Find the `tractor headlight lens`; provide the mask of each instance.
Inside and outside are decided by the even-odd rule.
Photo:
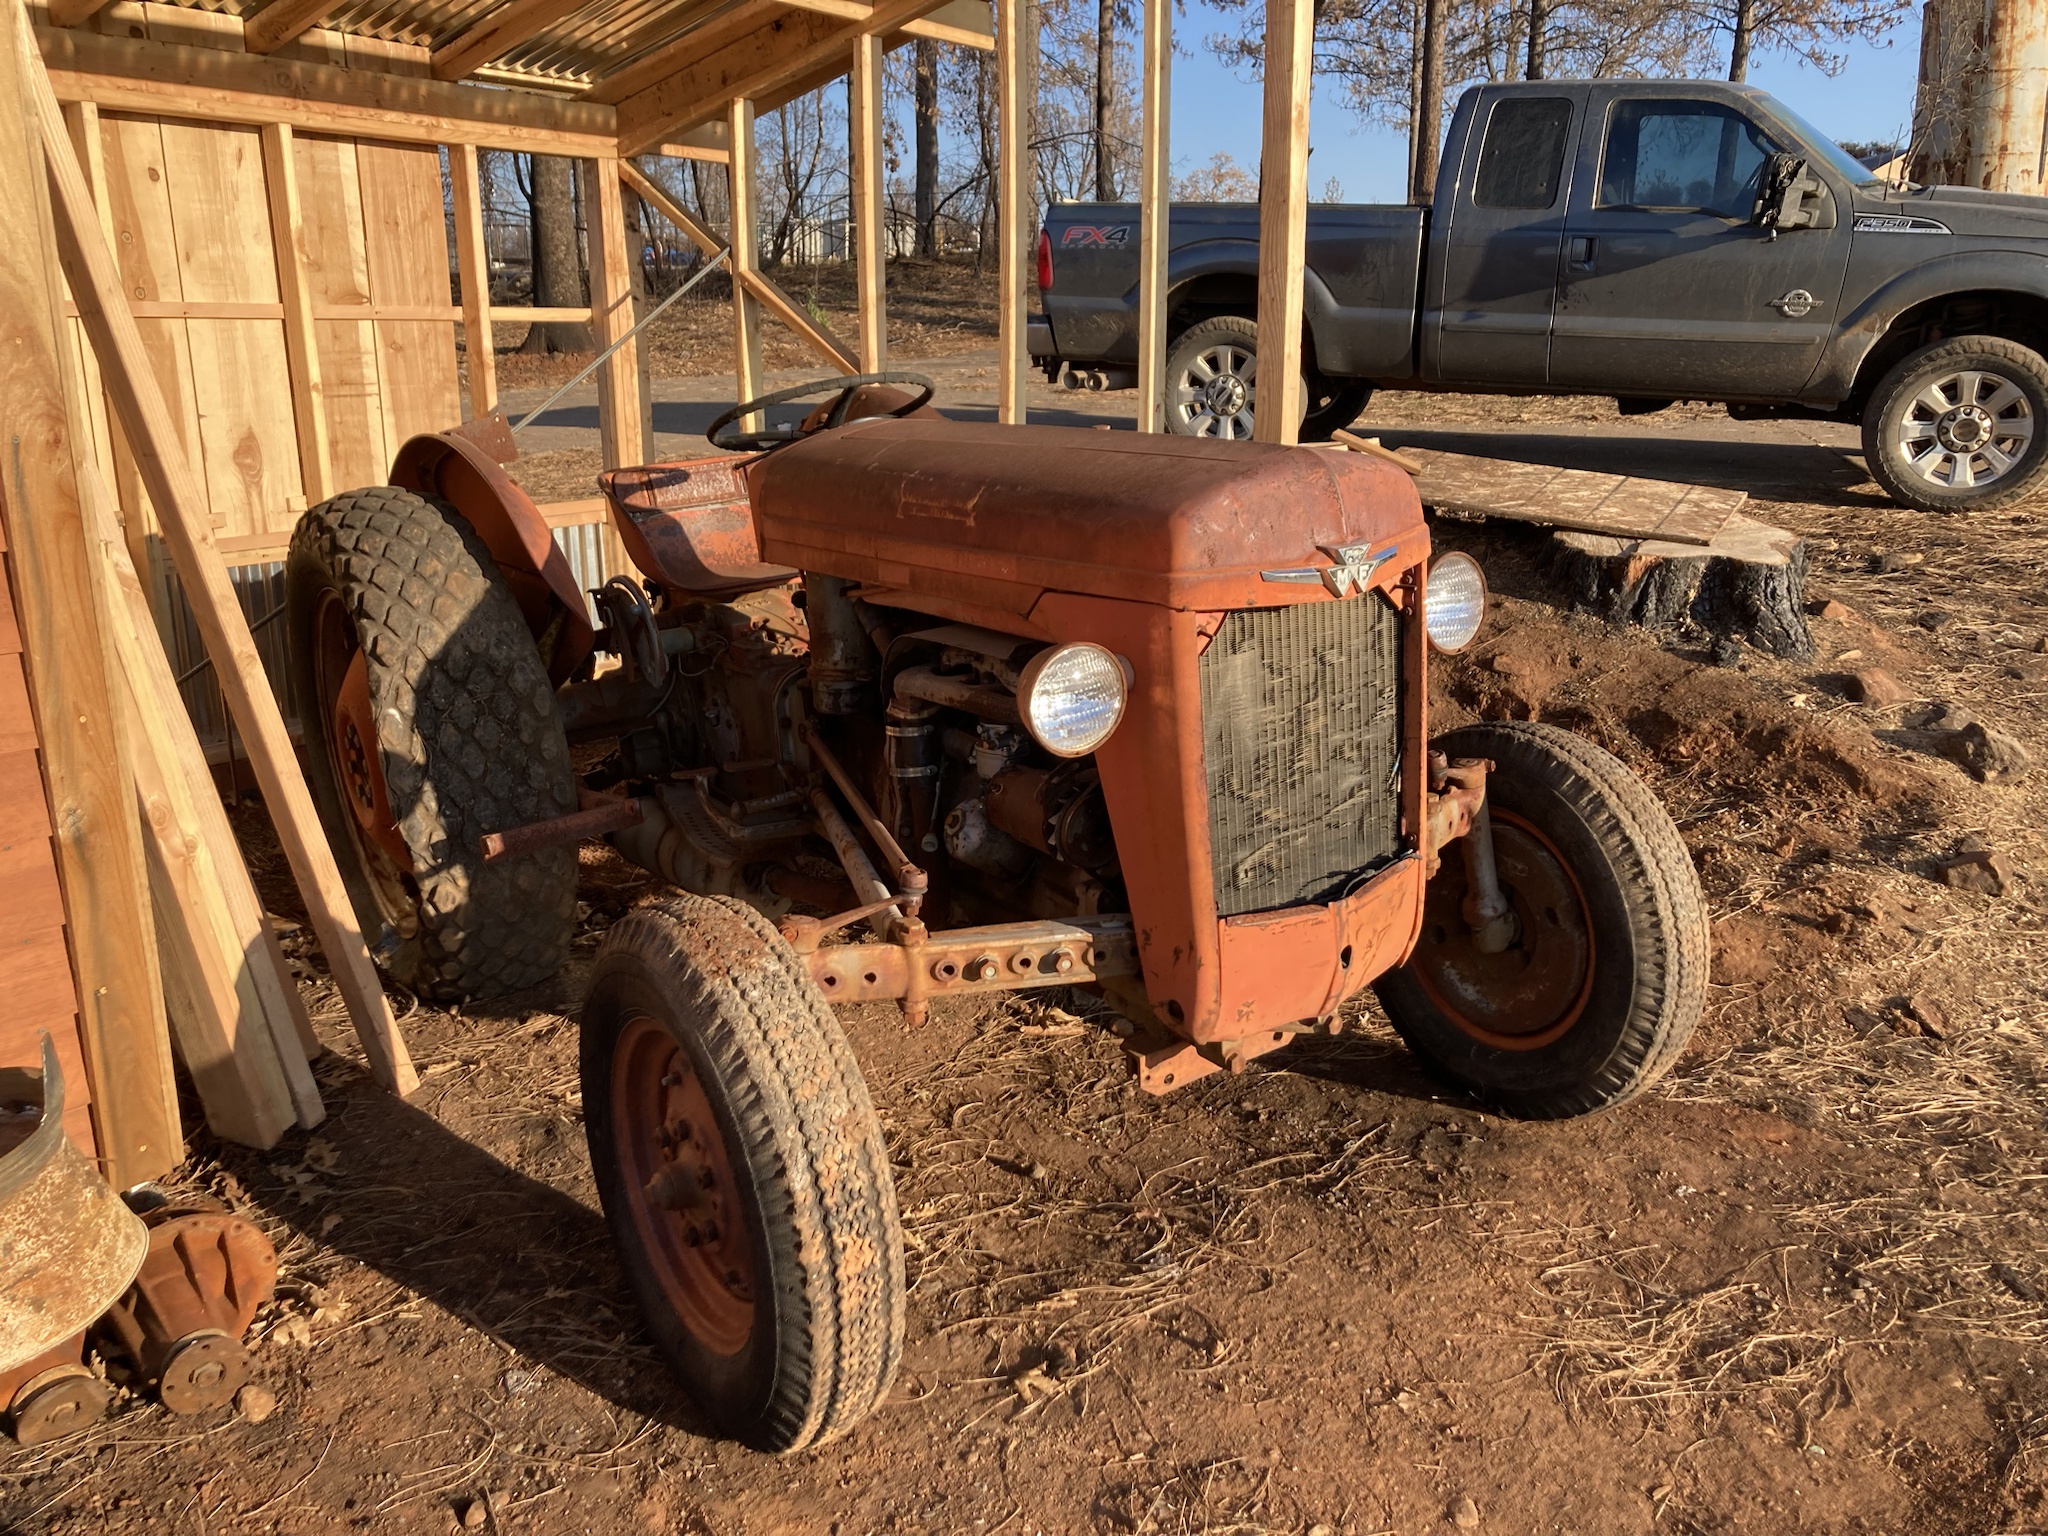
[[[1464,650],[1477,637],[1484,620],[1487,603],[1487,589],[1480,565],[1470,556],[1456,551],[1439,556],[1429,567],[1425,603],[1425,625],[1428,638],[1437,650],[1450,654]]]
[[[1018,701],[1023,722],[1034,739],[1049,752],[1062,757],[1080,757],[1096,751],[1116,729],[1127,701],[1127,682],[1123,664],[1115,654],[1095,643],[1078,642],[1054,646],[1037,654],[1026,665],[1019,680]]]

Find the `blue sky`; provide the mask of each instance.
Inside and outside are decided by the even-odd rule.
[[[1769,53],[1752,62],[1750,82],[1777,95],[1815,127],[1841,140],[1901,140],[1910,119],[1917,68],[1919,24],[1917,9],[1882,45],[1858,44],[1847,49],[1848,66],[1833,79],[1785,54]],[[1202,39],[1233,24],[1198,0],[1189,0],[1186,12],[1175,19],[1179,40],[1188,53],[1176,59],[1173,76],[1172,151],[1177,173],[1206,163],[1221,149],[1250,169],[1258,162],[1260,87],[1237,76],[1204,48]],[[1346,200],[1361,202],[1405,201],[1407,145],[1404,133],[1361,120],[1332,93],[1312,106],[1311,196],[1318,197],[1327,178],[1338,178]]]

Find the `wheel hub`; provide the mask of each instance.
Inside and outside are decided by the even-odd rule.
[[[1243,379],[1235,374],[1225,372],[1210,381],[1205,391],[1205,403],[1212,414],[1226,418],[1236,416],[1246,408],[1249,400],[1249,388]]]
[[[1973,452],[1990,440],[1994,429],[1992,418],[1981,407],[1971,404],[1957,407],[1944,414],[1937,423],[1935,434],[1938,442],[1950,452]]]

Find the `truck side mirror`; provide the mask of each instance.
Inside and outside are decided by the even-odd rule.
[[[1783,230],[1806,228],[1825,229],[1835,227],[1834,198],[1824,182],[1810,170],[1806,158],[1787,152],[1776,153],[1765,163],[1759,181],[1760,188],[1751,222],[1770,231],[1773,239]]]

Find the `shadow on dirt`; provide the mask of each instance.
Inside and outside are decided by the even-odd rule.
[[[554,1372],[614,1406],[701,1436],[715,1433],[690,1404],[642,1328],[601,1212],[563,1190],[519,1172],[427,1113],[381,1090],[365,1076],[330,1055],[320,1065],[329,1118],[305,1144],[295,1140],[264,1155],[222,1146],[219,1153],[266,1215],[314,1243],[374,1270],[407,1293],[383,1305],[394,1311],[418,1299],[430,1302],[505,1347],[495,1390],[517,1397],[532,1389],[534,1367]],[[587,1154],[572,1110],[541,1126],[537,1151],[543,1166],[580,1171]],[[392,1347],[405,1351],[405,1335],[398,1331]],[[304,1157],[296,1169],[281,1158]]]
[[[1602,473],[1637,476],[1737,490],[1765,499],[1792,499],[1843,506],[1880,505],[1883,499],[1872,489],[1862,463],[1836,447],[1713,437],[1602,436],[1554,433],[1458,431],[1388,428],[1378,433],[1388,446],[1430,449]]]

